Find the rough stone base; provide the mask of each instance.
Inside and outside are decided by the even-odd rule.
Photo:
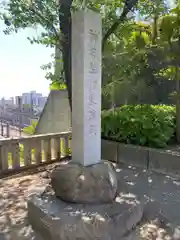
[[[64,165],[61,165],[52,172],[51,180],[51,184],[56,196],[67,202],[83,204],[94,203],[108,203],[113,201],[116,197],[118,189],[118,185],[116,175],[116,171],[112,163],[105,161],[101,161],[100,163],[88,166],[84,166],[71,161]]]
[[[119,195],[113,203],[109,204],[84,204],[86,205],[78,204],[69,204],[55,197],[54,193],[44,193],[37,195],[37,194],[32,196],[28,203],[28,214],[29,220],[34,230],[41,234],[44,240],[66,240],[64,239],[73,240],[77,239],[80,240],[116,240],[123,239],[121,237],[133,228],[141,220],[143,213],[143,206],[137,201],[135,196],[127,195]]]

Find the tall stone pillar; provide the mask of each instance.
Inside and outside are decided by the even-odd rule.
[[[102,55],[101,51],[102,31],[101,17],[100,14],[89,10],[80,10],[82,11],[75,12],[72,17],[72,160],[65,168],[61,167],[52,174],[52,186],[57,196],[64,200],[79,203],[111,202],[116,196],[117,190],[117,185],[116,174],[112,165],[112,164],[102,161],[101,160],[101,61]],[[85,174],[81,177],[85,180],[77,178],[77,172]],[[104,191],[105,187],[109,191]],[[64,178],[68,181],[63,182]],[[100,184],[96,184],[97,180]],[[66,188],[66,191],[62,190]]]
[[[102,34],[101,15],[91,11],[83,11],[74,13],[72,21],[72,161],[87,166],[101,162],[101,54],[101,44]]]

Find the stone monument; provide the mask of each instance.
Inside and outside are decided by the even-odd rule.
[[[102,30],[100,14],[89,10],[82,10],[73,14],[72,19],[72,160],[67,164],[61,165],[53,171],[51,180],[52,190],[32,196],[28,203],[28,216],[33,228],[39,232],[46,240],[60,240],[67,239],[72,240],[76,239],[81,240],[97,239],[100,240],[119,239],[140,221],[143,211],[141,204],[137,201],[136,196],[125,199],[120,191],[116,175],[116,171],[113,164],[101,160],[101,48]]]

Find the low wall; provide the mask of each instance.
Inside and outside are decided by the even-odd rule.
[[[128,145],[119,143],[114,141],[102,140],[102,159],[107,160],[113,161],[113,162],[126,164],[144,168],[145,169],[155,171],[161,173],[175,175],[180,175],[180,153],[166,152],[168,151],[149,148],[131,145],[129,143]]]

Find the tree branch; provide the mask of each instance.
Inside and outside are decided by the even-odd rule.
[[[45,18],[42,16],[44,15],[42,15],[38,12],[32,7],[31,6],[30,11],[35,14],[41,19],[44,21],[49,23],[51,27],[52,30],[56,36],[57,39],[59,39],[59,36],[57,31],[54,25],[49,21]]]
[[[102,50],[104,50],[106,41],[107,41],[111,34],[114,33],[120,24],[125,21],[126,18],[128,13],[135,7],[138,2],[138,0],[125,0],[123,11],[121,15],[112,25],[105,34],[102,41]]]

